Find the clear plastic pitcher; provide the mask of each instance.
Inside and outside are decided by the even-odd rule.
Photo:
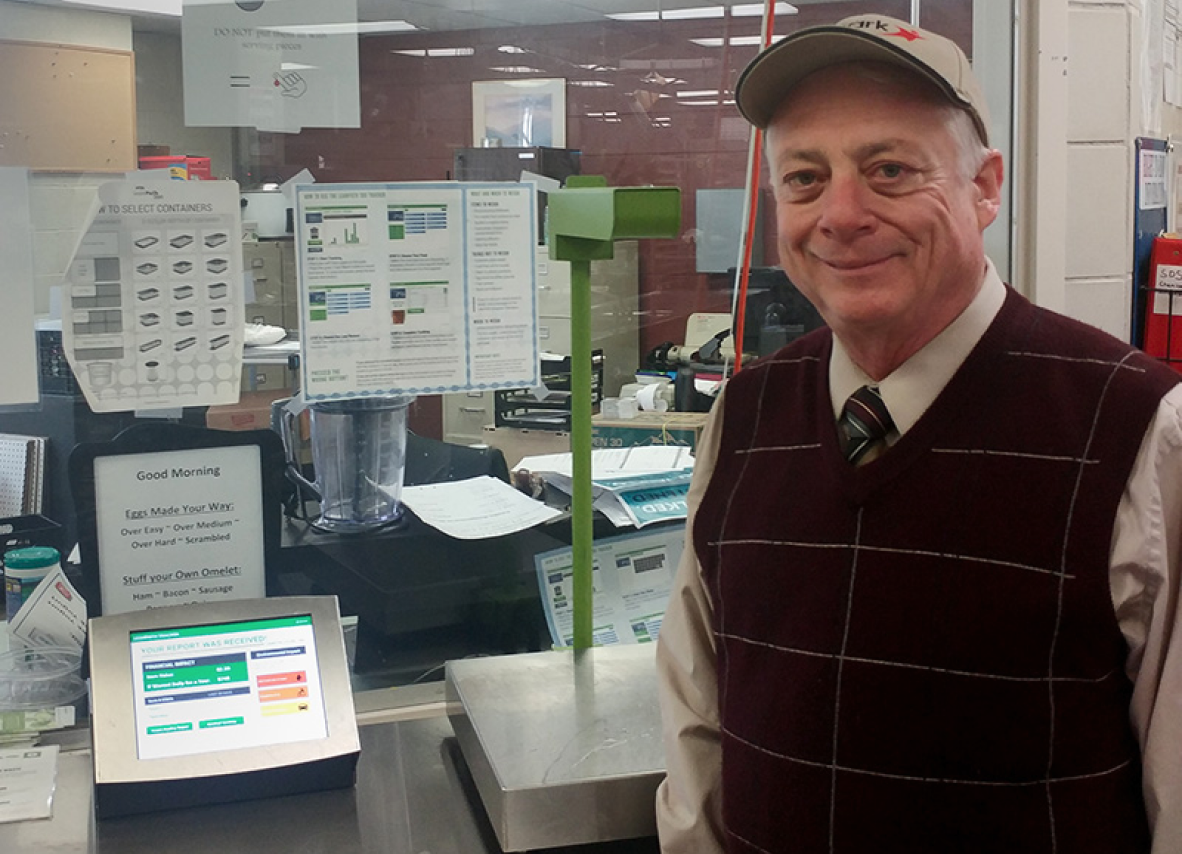
[[[316,528],[338,533],[360,533],[387,525],[398,520],[403,515],[400,501],[406,457],[407,410],[414,397],[396,396],[317,402],[310,405],[310,438],[315,482],[306,480],[296,468],[289,469],[292,476],[315,493],[320,501],[320,517],[313,523]],[[287,441],[293,432],[289,427],[284,431]]]

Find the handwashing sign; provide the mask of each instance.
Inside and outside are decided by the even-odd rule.
[[[182,21],[185,123],[189,126],[245,126],[267,131],[296,132],[305,127],[360,127],[356,0],[185,0]]]

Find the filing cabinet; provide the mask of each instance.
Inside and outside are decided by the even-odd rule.
[[[297,337],[300,318],[294,242],[288,238],[243,243],[243,253],[247,291],[244,311],[246,323],[258,323],[287,329],[289,338]],[[246,364],[243,369],[241,389],[245,391],[267,390],[292,387],[296,376],[283,365],[256,365]]]

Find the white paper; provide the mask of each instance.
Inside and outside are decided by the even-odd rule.
[[[296,204],[296,193],[299,186],[310,185],[316,183],[316,179],[308,169],[304,168],[295,175],[283,183],[280,187],[280,191],[284,197],[287,207],[294,209]]]
[[[1164,209],[1168,203],[1168,153],[1163,150],[1141,149],[1139,153],[1140,163],[1139,175],[1140,187],[1140,210]]]
[[[1165,96],[1165,12],[1164,0],[1144,0],[1142,17],[1142,44],[1140,76],[1142,105],[1141,126],[1149,128],[1161,127],[1162,104]]]
[[[357,16],[357,0],[290,0],[262,3],[236,3],[231,0],[185,0],[181,22],[184,65],[184,102],[186,126],[243,126],[281,132],[297,132],[304,127],[360,128]]]
[[[62,323],[63,345],[71,367],[91,409],[97,412],[132,411],[226,404],[238,401],[241,372],[244,310],[241,283],[242,258],[238,185],[231,181],[122,181],[103,184],[99,189],[100,208],[81,241],[70,266]]]
[[[651,445],[622,448],[594,449],[591,455],[593,480],[644,473],[676,471],[693,466],[692,450],[686,446],[670,445]],[[550,472],[571,477],[573,457],[570,452],[554,454],[526,456],[513,468],[540,473]]]
[[[561,512],[529,497],[497,478],[483,476],[460,481],[404,487],[400,498],[423,522],[456,539],[478,539],[496,537],[527,529],[560,516]]]
[[[95,457],[94,468],[102,613],[116,614],[150,607],[255,598],[266,595],[261,470],[256,446],[248,445],[192,450]]]
[[[52,813],[52,803],[56,781],[58,745],[0,750],[0,823],[49,818]]]
[[[9,623],[9,634],[29,646],[56,646],[82,648],[85,640],[87,627],[87,614],[85,601],[69,581],[60,567],[40,581],[32,594]]]
[[[38,366],[34,324],[35,310],[32,243],[33,239],[29,192],[29,171],[23,168],[3,167],[0,171],[0,231],[4,236],[0,243],[0,270],[5,271],[4,306],[0,314],[0,353],[4,366],[4,380],[0,385],[0,405],[34,404],[39,398]]]
[[[531,387],[541,383],[537,341],[534,227],[535,194],[529,185],[506,183],[322,184],[298,187],[295,220],[301,308],[302,388],[309,401],[351,396],[420,394]]]
[[[653,533],[636,534],[598,540],[593,547],[593,600],[592,635],[595,646],[655,642],[658,638],[675,571],[684,546],[684,529],[672,528]],[[547,621],[554,644],[560,647],[573,645],[573,609],[572,605],[573,571],[572,549],[568,547],[536,555],[535,563]]]
[[[635,396],[640,409],[646,411],[664,412],[668,410],[668,402],[661,394],[661,390],[664,384],[654,383],[640,386]]]

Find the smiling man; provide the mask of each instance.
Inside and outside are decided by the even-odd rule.
[[[766,132],[782,266],[828,325],[738,374],[716,404],[696,462],[686,549],[657,647],[668,774],[656,801],[662,848],[667,854],[729,852],[1165,854],[1182,850],[1182,634],[1177,630],[1182,529],[1182,389],[1174,372],[1090,327],[1033,306],[1001,281],[984,252],[982,232],[997,216],[1003,177],[1002,156],[989,146],[985,102],[966,57],[953,42],[895,19],[866,15],[794,33],[756,58],[741,76],[735,95],[742,114]]]

